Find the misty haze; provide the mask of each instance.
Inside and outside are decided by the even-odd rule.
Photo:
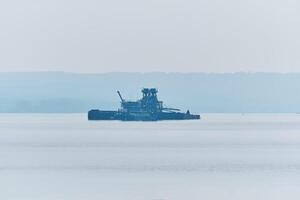
[[[184,0],[151,0],[147,1],[131,0],[124,1],[118,0],[103,1],[99,0],[12,0],[0,2],[0,199],[9,200],[158,200],[283,200],[300,200],[300,55],[300,1],[294,0]]]
[[[256,73],[211,74],[201,73],[118,73],[96,74],[52,73],[0,73],[0,77],[3,82],[0,86],[0,91],[2,95],[0,99],[0,112],[52,112],[67,113],[81,112],[86,113],[90,108],[109,109],[116,110],[119,106],[120,100],[116,92],[117,90],[121,91],[125,99],[130,100],[136,100],[141,97],[141,89],[144,87],[157,87],[159,96],[168,106],[181,108],[184,112],[188,109],[198,112],[207,113],[278,113],[296,113],[300,112],[300,96],[297,91],[300,91],[300,74]]]

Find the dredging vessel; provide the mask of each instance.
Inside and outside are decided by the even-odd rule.
[[[104,110],[93,109],[88,112],[88,120],[112,120],[133,121],[147,121],[170,120],[185,120],[200,119],[200,115],[191,114],[189,110],[184,113],[180,112],[179,113],[180,109],[172,108],[167,108],[163,106],[163,101],[159,101],[157,97],[158,90],[155,88],[142,88],[142,94],[143,94],[142,98],[136,101],[128,101],[124,99],[119,91],[117,91],[121,101],[121,108],[116,111],[112,111]]]

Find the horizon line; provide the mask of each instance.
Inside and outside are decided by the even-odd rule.
[[[299,72],[284,72],[264,71],[246,71],[226,72],[217,72],[191,71],[187,72],[175,71],[168,71],[170,72],[164,71],[148,71],[144,72],[138,71],[132,71],[128,72],[124,71],[120,71],[102,72],[78,72],[66,71],[47,70],[43,71],[0,71],[0,74],[8,73],[11,74],[22,73],[24,74],[29,73],[27,74],[34,73],[53,73],[70,74],[83,75],[87,75],[116,74],[122,73],[123,74],[209,74],[215,74],[219,75],[226,74],[280,74],[284,75],[293,74],[300,74],[300,70]]]

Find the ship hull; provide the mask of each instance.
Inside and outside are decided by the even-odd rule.
[[[118,112],[116,111],[106,111],[94,110],[90,110],[88,113],[88,120],[117,120],[116,117]]]
[[[156,113],[138,112],[131,112],[109,111],[94,110],[90,110],[88,113],[88,120],[111,120],[132,121],[149,121],[170,120],[187,120],[200,119],[200,115],[195,115],[187,113],[173,112],[160,112]]]

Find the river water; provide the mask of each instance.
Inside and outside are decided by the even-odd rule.
[[[201,120],[197,121],[130,122],[108,121],[87,121],[85,114],[0,114],[0,199],[31,199],[59,199],[136,200],[197,200],[202,199],[209,200],[226,199],[231,200],[300,199],[300,114],[203,114]]]

